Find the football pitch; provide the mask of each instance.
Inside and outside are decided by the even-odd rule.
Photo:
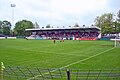
[[[4,65],[15,66],[26,66],[30,67],[49,68],[71,68],[90,69],[103,69],[120,68],[120,48],[114,48],[114,42],[110,41],[81,41],[65,40],[64,42],[60,42],[58,39],[55,44],[54,44],[52,40],[34,40],[16,39],[15,40],[9,39],[1,39],[0,42],[0,62],[4,62]]]

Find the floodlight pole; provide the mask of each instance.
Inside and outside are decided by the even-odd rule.
[[[16,4],[11,4],[12,12],[12,29],[14,26],[14,7],[16,7]]]

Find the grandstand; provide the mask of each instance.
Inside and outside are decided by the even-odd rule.
[[[98,27],[94,26],[84,26],[82,27],[67,28],[44,28],[40,29],[42,28],[34,29],[26,29],[26,32],[32,32],[32,34],[28,37],[26,38],[31,39],[54,39],[52,38],[60,39],[62,36],[63,39],[70,40],[96,40],[98,37],[100,33],[100,29]]]

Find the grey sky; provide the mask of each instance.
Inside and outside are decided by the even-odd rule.
[[[90,25],[94,23],[94,20],[96,16],[100,16],[101,14],[108,13],[112,13],[116,14],[120,8],[120,4],[119,0],[0,0],[0,20],[7,20],[11,22],[12,24],[12,8],[10,6],[11,2],[12,3],[16,4],[16,7],[14,9],[14,23],[20,20],[27,19],[27,20],[31,20],[33,23],[36,22],[42,27],[42,26],[46,26],[47,24],[51,24],[53,26],[67,26],[71,25],[72,26],[76,23],[80,24],[78,25],[84,25],[82,24],[89,25]]]

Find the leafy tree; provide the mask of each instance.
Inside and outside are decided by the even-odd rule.
[[[21,20],[23,21],[19,21],[15,24],[14,33],[16,33],[17,36],[24,36],[25,34],[25,29],[34,28],[33,25],[33,23],[31,21],[27,20]]]
[[[39,26],[37,22],[35,22],[34,27],[35,28],[39,28]]]
[[[0,30],[2,27],[2,21],[0,21]]]
[[[72,27],[80,27],[78,23],[74,23],[76,24]]]
[[[0,34],[2,34],[2,21],[0,21]]]
[[[120,10],[119,10],[117,15],[116,28],[116,32],[119,33],[120,33]]]
[[[5,35],[10,35],[11,23],[9,21],[5,20],[4,20],[1,25],[2,33]]]
[[[117,22],[116,25],[116,32],[119,33],[120,33],[120,22]]]
[[[47,28],[51,28],[50,24],[49,24],[45,27]]]
[[[97,16],[95,20],[95,25],[99,27],[100,29],[101,27],[101,32],[102,34],[106,33],[110,33],[113,32],[113,28],[114,24],[113,25],[114,19],[113,18],[113,14],[109,13],[106,13],[100,16]]]
[[[117,19],[120,23],[120,10],[119,10],[117,15],[118,19]]]

